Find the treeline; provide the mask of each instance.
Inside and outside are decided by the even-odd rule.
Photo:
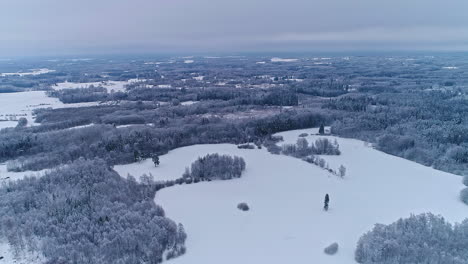
[[[10,169],[17,171],[28,170],[37,170],[54,167],[83,157],[88,159],[101,158],[110,164],[119,164],[133,162],[142,158],[148,158],[155,154],[160,155],[179,147],[197,144],[222,143],[232,143],[237,144],[249,142],[262,142],[271,134],[282,131],[318,126],[330,118],[325,114],[307,111],[288,111],[275,115],[254,120],[249,119],[227,120],[217,118],[193,117],[178,119],[168,119],[167,123],[156,127],[140,126],[117,128],[112,125],[95,125],[78,129],[71,129],[37,133],[32,132],[30,128],[5,130],[0,131],[0,161],[12,160]]]
[[[73,103],[103,101],[118,101],[122,100],[133,101],[149,101],[170,102],[175,99],[179,101],[190,101],[194,100],[199,101],[214,100],[233,101],[232,103],[238,105],[265,105],[288,106],[298,105],[298,97],[294,89],[282,88],[273,88],[268,90],[254,89],[230,88],[229,87],[180,89],[172,88],[135,88],[125,92],[121,92],[107,93],[106,89],[102,87],[92,87],[87,88],[65,89],[48,91],[48,96],[56,97],[64,103]]]
[[[293,106],[298,105],[298,97],[293,89],[279,88],[273,88],[268,90],[254,89],[223,88],[212,88],[208,89],[203,89],[197,93],[197,100],[223,100],[227,101],[232,100],[234,104],[245,105],[263,105],[286,106]]]
[[[123,179],[102,160],[88,160],[80,159],[72,163],[51,171],[40,178],[28,178],[7,184],[0,188],[0,237],[8,242],[16,252],[31,251],[40,252],[49,263],[159,263],[165,259],[180,255],[185,252],[185,241],[186,235],[182,226],[165,217],[164,210],[153,202],[154,191],[147,186],[137,183],[134,178]]]

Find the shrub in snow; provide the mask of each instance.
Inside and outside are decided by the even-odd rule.
[[[248,211],[250,209],[248,205],[247,204],[247,203],[242,202],[244,203],[239,203],[237,206],[238,209],[244,211]]]
[[[235,178],[239,178],[245,169],[246,165],[244,159],[236,156],[232,157],[228,155],[221,155],[217,154],[209,154],[203,157],[199,157],[196,161],[192,163],[191,168],[186,168],[182,178],[187,178],[189,177],[195,180],[197,179],[202,180],[212,180],[216,179],[225,180]]]
[[[328,254],[329,255],[333,255],[337,253],[339,247],[338,243],[335,242],[328,246],[324,249],[324,253]]]
[[[444,263],[463,264],[468,263],[468,219],[460,224],[452,225],[446,221],[443,217],[427,213],[399,220],[391,224],[387,225],[378,224],[369,232],[365,234],[359,239],[355,253],[355,260],[360,263],[368,264],[423,263],[446,264]]]
[[[255,145],[251,144],[240,144],[242,145],[238,145],[237,148],[242,149],[255,149]]]
[[[346,168],[342,165],[341,165],[338,170],[339,176],[343,178],[346,174]]]
[[[264,144],[267,149],[269,153],[274,154],[276,155],[281,153],[282,149],[282,148],[277,145],[276,144],[274,141],[270,140],[266,140],[265,142],[264,140]]]
[[[301,137],[306,137],[310,134],[306,133],[302,133],[298,136]]]

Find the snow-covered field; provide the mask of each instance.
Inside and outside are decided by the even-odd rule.
[[[29,92],[4,93],[0,95],[0,129],[10,127],[16,127],[18,118],[25,117],[28,121],[28,125],[34,125],[34,118],[32,113],[34,109],[51,107],[52,108],[82,107],[89,106],[98,105],[99,102],[80,103],[70,104],[64,104],[56,98],[48,97],[44,91],[27,91]]]
[[[98,87],[102,86],[104,89],[105,87],[108,92],[114,91],[115,92],[120,92],[118,91],[124,92],[126,88],[126,85],[139,82],[143,82],[147,80],[144,79],[130,79],[126,81],[112,81],[98,82],[78,83],[72,82],[68,82],[56,83],[58,84],[52,86],[51,88],[55,90],[70,89],[83,88],[87,88],[91,86]]]
[[[7,181],[12,181],[25,178],[27,176],[34,176],[38,177],[42,176],[48,171],[47,169],[39,171],[35,171],[15,172],[11,172],[7,171],[7,168],[6,163],[2,163],[1,165],[0,163],[0,184]]]
[[[283,58],[273,57],[275,58],[271,58],[271,62],[294,62],[298,61],[298,59],[290,58]]]
[[[343,180],[313,165],[292,157],[270,154],[265,149],[242,150],[231,144],[199,145],[176,149],[160,157],[161,165],[157,168],[148,160],[141,163],[114,167],[123,176],[130,173],[137,177],[143,173],[152,173],[157,180],[175,179],[181,176],[185,166],[189,166],[197,157],[210,153],[232,154],[244,157],[248,166],[242,178],[228,181],[216,181],[170,187],[158,192],[155,201],[163,206],[168,216],[178,222],[183,223],[188,234],[186,255],[170,261],[177,264],[194,263],[216,264],[245,263],[306,263],[335,264],[354,263],[354,252],[357,240],[365,232],[371,229],[375,223],[390,223],[401,217],[406,217],[413,213],[431,212],[441,214],[450,221],[461,221],[466,215],[467,207],[457,199],[459,192],[463,187],[460,177],[446,173],[380,152],[357,140],[336,138],[342,151],[342,156],[323,156],[333,170],[343,164],[347,169],[347,174]],[[302,132],[317,133],[317,128],[280,133],[288,143],[294,143]],[[333,242],[338,242],[340,247],[336,256],[329,256],[323,253],[323,249]],[[325,193],[330,194],[330,209],[327,213],[322,210]],[[242,201],[249,204],[251,211],[243,212],[235,207]],[[316,135],[307,137],[309,142],[315,139]]]
[[[37,264],[42,263],[45,261],[41,256],[40,254],[29,252],[26,254],[22,253],[19,257],[15,257],[13,250],[10,248],[9,244],[5,241],[0,241],[0,256],[3,257],[0,261],[1,264]]]
[[[46,68],[41,68],[43,69],[36,69],[32,70],[29,72],[24,72],[6,73],[0,73],[1,78],[2,77],[11,76],[20,76],[37,75],[44,74],[52,72],[55,72],[55,70],[51,70]]]

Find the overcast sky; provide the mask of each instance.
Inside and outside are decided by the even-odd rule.
[[[468,50],[468,0],[0,0],[0,56],[84,54],[122,52],[126,53],[145,52],[207,52],[271,51],[370,50],[393,50],[397,49],[420,50]]]

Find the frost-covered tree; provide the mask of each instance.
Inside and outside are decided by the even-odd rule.
[[[246,164],[243,158],[236,156],[222,155],[216,154],[209,154],[203,157],[199,157],[196,161],[192,163],[190,170],[186,169],[185,173],[183,175],[184,178],[190,177],[196,180],[217,180],[215,179],[225,180],[235,178],[239,178],[244,170],[245,170]]]
[[[142,263],[155,264],[163,261],[165,252],[172,252],[173,257],[185,253],[185,232],[182,227],[166,217],[162,208],[153,202],[154,191],[150,191],[145,184],[139,184],[132,176],[127,180],[123,179],[102,160],[89,161],[80,159],[75,162],[54,170],[39,178],[27,178],[15,182],[11,182],[0,188],[0,239],[8,241],[14,250],[21,252],[25,250],[33,250],[42,254],[48,263],[101,263],[105,264],[118,263]],[[151,177],[147,175],[147,182],[152,183]]]
[[[459,224],[453,225],[445,221],[444,217],[426,213],[428,214],[413,215],[405,219],[400,219],[392,224],[386,225],[378,224],[369,232],[365,234],[359,239],[355,253],[355,260],[360,263],[369,264],[378,264],[412,263],[419,264],[428,263],[443,264],[447,263],[460,264],[468,264],[468,219]]]

